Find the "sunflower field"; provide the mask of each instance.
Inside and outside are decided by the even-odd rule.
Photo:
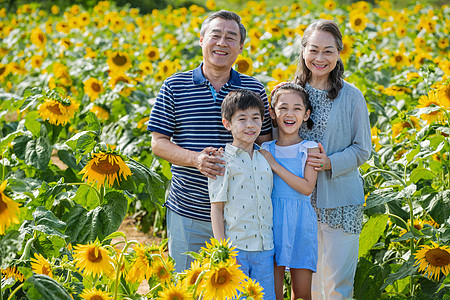
[[[65,11],[54,5],[50,11],[41,9],[39,3],[22,5],[15,12],[0,8],[0,262],[1,275],[0,299],[230,299],[234,298],[263,299],[263,292],[258,283],[246,278],[235,263],[235,251],[227,241],[212,240],[198,253],[190,253],[197,259],[185,273],[175,273],[172,260],[167,255],[165,244],[142,244],[117,231],[126,216],[131,214],[140,215],[141,228],[163,232],[165,211],[162,205],[171,176],[169,163],[154,156],[151,149],[151,134],[145,128],[152,106],[164,79],[176,72],[195,68],[202,60],[198,39],[201,22],[212,10],[223,9],[210,0],[204,6],[170,7],[143,15],[136,8],[118,7],[107,1],[100,1],[90,10],[74,4]],[[277,82],[293,79],[301,36],[307,25],[318,18],[333,19],[338,23],[344,36],[344,49],[341,54],[346,68],[345,79],[358,87],[364,94],[368,104],[372,129],[373,156],[361,169],[366,188],[365,222],[360,239],[359,260],[354,286],[354,299],[450,299],[450,163],[449,159],[450,75],[450,6],[429,7],[419,4],[395,10],[390,1],[358,2],[343,6],[332,0],[312,2],[307,0],[271,9],[262,1],[249,1],[239,13],[248,31],[245,47],[234,66],[238,71],[254,76],[264,83],[268,93]],[[148,290],[142,293],[138,286],[148,282]]]

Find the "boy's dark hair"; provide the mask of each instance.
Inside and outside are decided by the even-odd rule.
[[[259,109],[262,120],[264,117],[264,105],[259,95],[252,91],[244,89],[239,89],[232,91],[227,95],[223,101],[221,106],[222,118],[230,122],[233,115],[236,111],[241,110],[245,110],[251,108],[255,108]]]

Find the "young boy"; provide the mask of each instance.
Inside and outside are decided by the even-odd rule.
[[[272,187],[272,174],[271,167],[259,151],[259,146],[254,143],[260,133],[264,114],[264,106],[258,94],[244,89],[239,89],[228,93],[222,104],[222,122],[226,129],[232,133],[234,142],[226,144],[222,159],[226,162],[224,176],[219,176],[215,179],[208,179],[208,183],[211,206],[211,218],[214,237],[219,240],[229,238],[238,251],[237,260],[245,274],[258,282],[264,289],[264,299],[275,299],[274,288],[273,255],[274,255],[273,234],[272,230],[273,222],[271,197]]]

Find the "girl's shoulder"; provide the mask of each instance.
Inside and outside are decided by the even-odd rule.
[[[269,151],[269,149],[270,145],[275,143],[277,141],[275,140],[271,140],[273,141],[268,141],[261,144],[261,149],[263,149]]]
[[[314,148],[318,148],[318,143],[314,141],[304,140],[300,143],[300,147],[298,148],[304,148],[309,149]]]

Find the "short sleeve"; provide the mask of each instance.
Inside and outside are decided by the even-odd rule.
[[[305,167],[308,154],[308,149],[318,148],[318,144],[314,141],[304,141],[304,142],[300,144],[299,151],[300,153],[304,153],[303,154],[301,157],[302,162],[302,166]]]
[[[157,132],[171,137],[175,130],[175,110],[174,99],[173,94],[167,81],[166,80],[160,90],[157,97],[155,104],[152,109],[147,129],[151,131]]]
[[[225,171],[223,176],[216,176],[216,179],[208,178],[208,189],[210,200],[211,203],[218,202],[227,202],[228,198],[228,182],[230,171],[227,165],[225,165]]]

